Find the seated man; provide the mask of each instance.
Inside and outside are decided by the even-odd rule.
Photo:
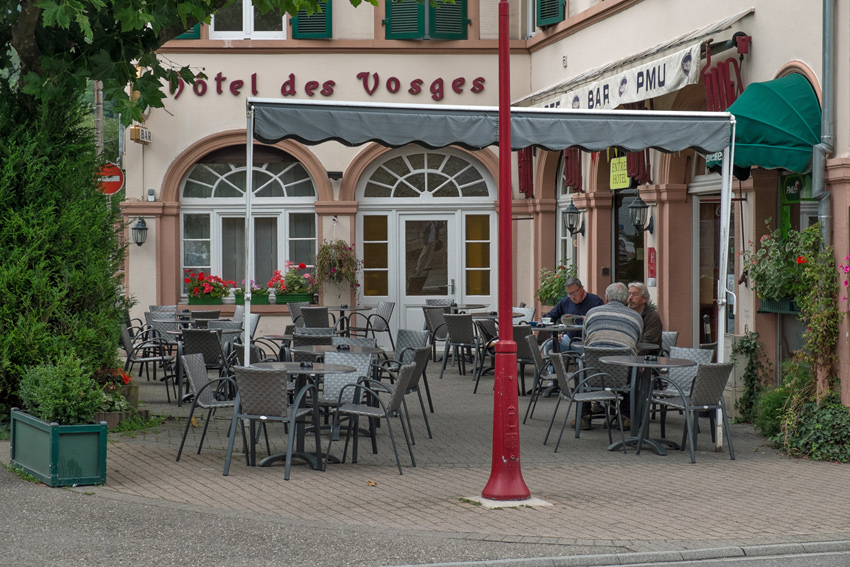
[[[584,321],[584,346],[605,347],[627,347],[636,352],[638,343],[643,333],[643,321],[640,315],[627,306],[629,295],[628,289],[624,283],[616,282],[606,288],[606,304],[592,309],[587,314]],[[629,415],[629,395],[624,394],[620,407],[624,422],[624,427],[630,426]],[[586,403],[582,409],[582,429],[590,429],[590,420],[585,418],[591,413],[591,407]],[[570,424],[575,426],[575,420]]]
[[[616,282],[606,287],[606,304],[592,309],[587,313],[584,322],[583,341],[585,346],[612,346],[619,347],[624,346],[636,351],[638,342],[643,334],[643,320],[639,314],[628,308],[628,288],[622,283]]]
[[[657,354],[662,346],[662,332],[663,328],[660,316],[655,308],[648,303],[649,297],[649,292],[647,286],[640,282],[633,282],[629,283],[628,307],[640,314],[643,321],[643,334],[638,342],[647,345],[647,347],[638,349],[638,355]],[[656,348],[648,348],[648,345],[654,345]]]
[[[581,281],[574,277],[568,279],[565,283],[565,290],[568,295],[543,317],[551,317],[553,322],[558,323],[563,315],[570,315],[580,317],[586,315],[590,309],[603,305],[602,299],[596,295],[585,291]],[[580,335],[581,331],[569,331],[561,335],[560,348],[562,352],[570,349],[571,341]],[[543,352],[548,355],[552,348],[551,338],[543,344]]]

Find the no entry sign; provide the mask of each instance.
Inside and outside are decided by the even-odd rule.
[[[106,163],[98,172],[97,178],[99,191],[106,195],[111,195],[120,191],[124,184],[124,173],[118,166],[112,163]]]

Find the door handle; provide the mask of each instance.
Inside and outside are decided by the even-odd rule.
[[[455,292],[455,280],[453,277],[450,281],[450,290],[449,295],[450,295],[454,296]]]

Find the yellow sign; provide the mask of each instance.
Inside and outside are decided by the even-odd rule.
[[[610,189],[624,189],[630,187],[630,180],[627,171],[627,159],[624,155],[623,157],[613,158],[610,161]]]

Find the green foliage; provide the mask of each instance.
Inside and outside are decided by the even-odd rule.
[[[115,101],[114,112],[121,115],[125,126],[133,120],[140,121],[146,107],[162,107],[166,85],[176,86],[180,79],[192,83],[199,70],[186,66],[180,67],[167,59],[161,60],[155,51],[166,42],[201,22],[209,23],[211,15],[233,0],[148,0],[141,2],[122,0],[7,0],[0,4],[0,45],[7,46],[0,50],[0,70],[16,65],[13,74],[15,88],[31,96],[29,103],[32,110],[34,100],[51,104],[71,98],[84,91],[88,80],[102,80],[105,99]],[[261,14],[276,8],[295,16],[301,8],[314,13],[322,0],[252,0]],[[362,0],[349,0],[356,7]],[[366,0],[377,7],[377,0]]]
[[[5,83],[0,82],[0,258],[0,403],[0,415],[7,415],[9,407],[17,404],[18,383],[26,368],[53,360],[62,353],[77,353],[90,373],[94,368],[115,368],[120,324],[124,320],[118,273],[124,255],[116,231],[120,230],[118,202],[105,197],[96,190],[95,173],[99,165],[91,131],[81,127],[87,109],[76,101],[54,104],[32,116],[23,97],[10,91]]]
[[[742,421],[751,422],[757,417],[756,405],[770,371],[771,366],[765,355],[762,343],[757,340],[758,332],[747,332],[744,336],[738,339],[733,346],[731,357],[732,361],[737,361],[742,358],[746,360],[746,366],[742,377],[745,385],[745,390],[741,397],[735,401],[735,408],[740,412]]]
[[[102,393],[96,382],[91,378],[92,370],[73,354],[67,354],[59,357],[55,363],[47,363],[29,367],[20,382],[20,396],[28,412],[45,421],[58,423],[62,425],[71,425],[91,422],[96,411],[100,410]]]
[[[753,422],[756,428],[764,435],[769,438],[776,436],[781,430],[782,421],[785,415],[785,407],[789,399],[790,392],[784,388],[777,388],[770,390],[764,391],[758,399],[756,409],[756,414]]]
[[[816,460],[825,460],[839,462],[850,462],[850,410],[842,404],[837,393],[829,391],[819,400],[814,397],[808,398],[802,405],[799,412],[790,417],[783,433],[777,436],[777,441],[781,441],[790,454]]]
[[[772,232],[761,237],[759,250],[753,251],[748,250],[743,253],[744,265],[750,277],[753,281],[753,288],[760,298],[774,299],[795,298],[807,291],[801,277],[803,266],[796,261],[803,253],[800,240],[801,233],[790,230],[787,238],[783,238],[779,229]],[[771,219],[767,219],[765,223],[769,230]]]
[[[555,305],[566,296],[565,285],[566,280],[576,276],[576,267],[574,264],[567,266],[563,264],[559,264],[555,270],[551,271],[546,268],[542,268],[539,273],[539,284],[535,295],[542,304],[547,305]]]

